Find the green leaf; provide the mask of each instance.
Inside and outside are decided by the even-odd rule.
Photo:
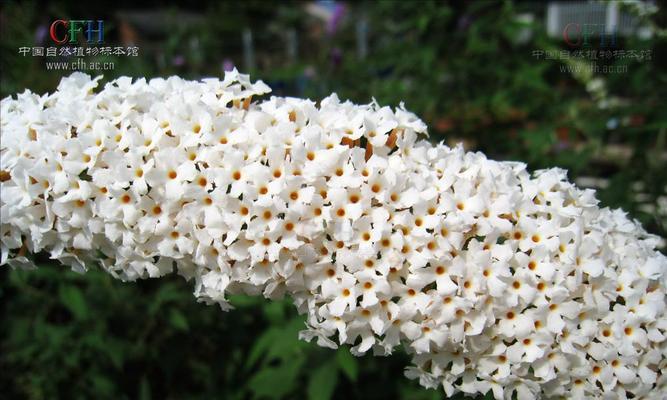
[[[143,376],[140,383],[139,392],[139,399],[142,400],[147,400],[151,399],[151,393],[150,384],[146,376]]]
[[[282,322],[285,318],[285,303],[277,301],[273,301],[264,305],[263,310],[264,314],[269,321],[273,324],[277,324]]]
[[[261,303],[263,299],[258,296],[238,295],[231,295],[228,299],[231,304],[236,308],[255,307]]]
[[[298,332],[303,329],[303,318],[298,317],[293,319],[286,325],[278,329],[278,332],[275,339],[273,340],[268,349],[265,357],[266,361],[278,359],[288,362],[298,351],[306,345],[303,341],[298,340]]]
[[[348,348],[341,347],[337,350],[336,357],[336,361],[340,370],[345,374],[350,381],[356,382],[358,377],[358,362],[354,356],[350,353]]]
[[[84,319],[88,314],[87,305],[81,292],[76,286],[64,285],[60,287],[59,292],[59,296],[61,301],[66,308],[78,319]]]
[[[274,328],[270,328],[263,333],[255,342],[249,354],[245,364],[246,369],[250,368],[253,365],[262,357],[271,346],[274,340],[279,332]]]
[[[183,331],[189,331],[189,326],[188,322],[186,318],[181,311],[175,309],[171,309],[169,316],[169,321],[172,326],[177,329]]]
[[[161,306],[167,303],[176,303],[188,300],[190,299],[189,294],[182,291],[180,287],[169,283],[167,283],[160,287],[152,302],[150,303],[149,310],[149,314],[155,314],[159,312]]]
[[[331,399],[337,383],[338,373],[336,366],[333,362],[329,362],[324,364],[315,370],[309,381],[307,389],[308,399],[311,400],[327,400]]]
[[[285,398],[294,388],[297,381],[298,374],[303,363],[303,358],[297,357],[290,362],[283,364],[277,367],[267,367],[262,369],[258,372],[249,380],[247,385],[254,394],[254,398],[267,398],[276,399]]]
[[[115,386],[113,382],[107,377],[102,375],[93,375],[91,378],[93,387],[96,393],[101,394],[107,395],[114,392],[114,388]]]

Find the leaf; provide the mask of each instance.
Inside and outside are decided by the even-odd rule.
[[[248,369],[261,359],[266,363],[277,360],[289,361],[298,353],[300,349],[308,346],[305,342],[298,340],[298,332],[303,329],[303,317],[296,317],[291,320],[285,325],[281,327],[274,327],[267,330],[256,340],[245,362],[245,368]]]
[[[95,393],[102,395],[108,395],[114,392],[115,385],[108,377],[98,374],[91,377],[92,383]]]
[[[181,290],[181,288],[176,286],[172,284],[166,284],[163,286],[161,286],[154,298],[154,300],[150,303],[149,310],[149,314],[156,314],[159,310],[161,306],[167,303],[176,303],[184,301],[189,300],[189,296]]]
[[[169,321],[172,326],[177,329],[183,331],[189,331],[189,326],[188,322],[186,318],[181,311],[175,309],[171,309],[169,316]]]
[[[417,27],[420,32],[422,32],[425,30],[429,23],[430,17],[430,15],[422,15],[418,18],[417,23]]]
[[[298,374],[303,363],[303,358],[297,357],[290,362],[277,367],[267,367],[262,369],[253,376],[248,382],[248,386],[254,394],[255,398],[265,398],[278,399],[283,398],[293,390],[297,381]]]
[[[123,350],[117,343],[112,346],[110,344],[107,348],[107,353],[112,363],[117,369],[121,369],[123,365],[124,361],[124,357],[125,355],[122,350]]]
[[[76,286],[65,285],[60,287],[59,292],[59,296],[61,301],[66,308],[78,319],[84,319],[88,314],[88,310],[87,305],[81,292]]]
[[[338,350],[336,354],[336,361],[339,368],[347,377],[351,382],[356,382],[358,377],[358,363],[356,359],[349,351],[349,349],[341,347]]]
[[[262,357],[271,346],[274,340],[279,332],[274,328],[270,328],[263,333],[255,342],[249,354],[245,364],[246,369],[250,368],[253,365]]]
[[[273,301],[264,305],[263,310],[264,314],[269,321],[273,324],[277,324],[282,322],[285,318],[285,303],[277,301]]]
[[[255,307],[261,303],[263,299],[257,296],[253,297],[254,296],[242,295],[230,295],[228,299],[231,304],[236,308]]]
[[[337,383],[338,375],[336,365],[332,362],[328,362],[315,370],[310,379],[308,385],[307,390],[308,400],[328,400],[332,398]]]
[[[150,384],[146,376],[143,376],[140,383],[139,392],[139,399],[142,400],[147,400],[151,399],[151,393]]]

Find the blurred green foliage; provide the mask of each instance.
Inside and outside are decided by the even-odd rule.
[[[37,271],[11,271],[7,268],[0,269],[0,304],[4,326],[0,346],[0,398],[56,399],[121,399],[180,398],[263,399],[297,398],[315,400],[342,398],[434,400],[440,398],[438,391],[421,389],[416,382],[401,378],[403,368],[409,361],[403,353],[387,358],[366,357],[355,358],[346,347],[335,351],[297,340],[298,332],[304,328],[304,318],[297,315],[289,301],[270,302],[261,298],[239,296],[231,298],[236,310],[224,313],[218,308],[196,303],[190,284],[175,276],[129,284],[121,283],[98,269],[81,275],[53,265],[45,265]]]
[[[3,2],[0,11],[0,94],[4,97],[28,88],[38,92],[53,91],[64,72],[46,71],[43,58],[17,55],[19,46],[50,46],[44,31],[54,19],[92,17],[105,20],[108,42],[119,45],[131,39],[140,47],[140,56],[89,59],[116,62],[114,71],[104,71],[108,79],[121,75],[154,77],[176,74],[189,78],[222,75],[224,62],[269,83],[277,94],[321,98],[333,91],[354,101],[396,105],[402,101],[428,123],[432,140],[464,141],[469,149],[485,151],[491,158],[525,160],[531,169],[559,166],[568,169],[572,179],[582,176],[605,178],[609,184],[597,192],[604,205],[624,208],[651,232],[666,237],[667,217],[656,210],[661,197],[666,203],[667,189],[667,68],[666,9],[639,18],[654,31],[652,38],[620,37],[619,49],[652,50],[651,59],[597,61],[604,65],[627,66],[627,73],[571,73],[561,68],[578,64],[573,60],[549,60],[533,57],[535,51],[568,50],[561,39],[547,38],[544,25],[545,3],[521,1],[475,1],[449,5],[434,1],[408,2],[395,1],[346,3],[337,22],[328,25],[308,12],[309,3],[290,1],[270,6],[264,1],[196,3],[186,9],[198,17],[186,24],[182,8],[153,6],[159,29],[143,34],[141,22],[127,33],[127,13],[137,9],[133,2],[119,0],[114,11],[98,3],[62,2]],[[0,397],[37,399],[50,398],[303,398],[432,399],[444,397],[441,391],[425,390],[400,375],[409,358],[401,353],[388,358],[352,357],[346,349],[331,351],[296,340],[304,321],[287,301],[271,303],[262,299],[233,298],[236,310],[227,313],[194,302],[189,284],[176,277],[125,285],[96,270],[81,276],[50,264],[35,272],[0,270],[0,327]],[[358,57],[357,22],[367,21],[368,56]],[[251,28],[255,62],[246,66],[242,37]],[[296,32],[296,57],[286,55],[289,32]]]

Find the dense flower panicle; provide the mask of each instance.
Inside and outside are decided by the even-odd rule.
[[[655,250],[657,240],[619,210],[600,208],[592,190],[580,190],[567,181],[564,170],[552,169],[529,174],[524,163],[491,161],[482,154],[417,139],[427,131],[423,122],[404,109],[341,102],[334,93],[317,104],[309,100],[273,97],[258,103],[251,99],[271,91],[267,86],[233,70],[223,80],[141,79],[119,78],[95,93],[98,81],[78,72],[62,80],[56,93],[41,96],[28,92],[1,100],[1,264],[32,268],[31,254],[43,252],[80,272],[96,263],[121,280],[158,277],[173,271],[194,281],[197,299],[229,308],[226,295],[241,293],[277,298],[287,294],[308,320],[301,337],[332,348],[348,342],[354,354],[389,354],[402,343],[414,360],[405,373],[427,387],[442,386],[447,394],[493,392],[495,398],[609,398],[664,398],[667,394],[666,258]]]

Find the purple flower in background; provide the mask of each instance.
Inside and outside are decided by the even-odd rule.
[[[48,28],[47,26],[42,24],[38,26],[35,32],[35,44],[40,45],[44,43],[48,35]]]
[[[346,13],[347,7],[344,3],[335,1],[325,0],[318,0],[307,5],[306,8],[307,12],[315,17],[324,21],[325,25],[325,30],[327,35],[333,35],[339,28],[340,24]]]
[[[232,60],[228,58],[226,58],[223,60],[222,67],[223,71],[232,71],[234,68],[234,64]]]
[[[179,55],[174,56],[174,57],[172,60],[172,65],[178,67],[183,66],[186,62],[186,60],[184,56],[179,54]]]
[[[327,33],[332,36],[337,30],[346,12],[346,5],[342,3],[334,3],[333,12],[330,18],[327,23]]]
[[[468,15],[463,15],[458,19],[457,24],[457,29],[460,31],[464,31],[468,29],[472,22],[472,18]]]
[[[337,47],[334,47],[331,51],[330,55],[331,59],[331,62],[334,67],[338,67],[341,64],[342,60],[342,56],[343,54],[341,49]]]

